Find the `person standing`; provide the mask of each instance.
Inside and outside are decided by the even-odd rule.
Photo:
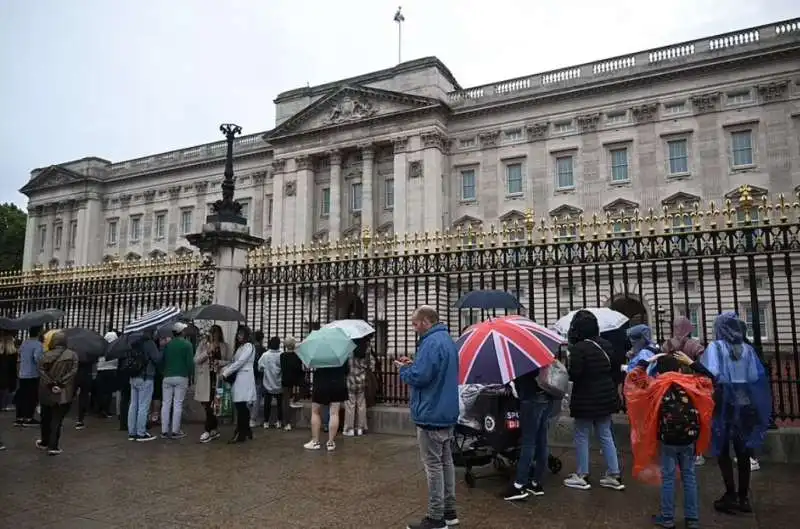
[[[79,362],[76,353],[66,347],[66,337],[62,331],[49,331],[45,337],[43,348],[45,352],[38,363],[39,375],[39,384],[38,391],[41,404],[41,434],[40,439],[36,441],[37,448],[48,451],[48,455],[58,455],[62,453],[59,443],[62,431],[63,422],[74,396],[76,377],[79,367]]]
[[[17,389],[18,351],[15,342],[15,331],[0,330],[0,411],[7,411],[11,401],[11,396]]]
[[[111,409],[113,395],[117,388],[117,376],[116,371],[118,367],[118,360],[104,357],[99,357],[97,364],[97,376],[95,382],[97,392],[96,398],[100,416],[103,418],[108,418],[113,416]],[[117,340],[118,336],[116,332],[110,331],[104,335],[104,340],[110,344]]]
[[[130,354],[139,358],[138,364],[143,366],[137,373],[129,373],[130,377],[131,398],[128,413],[128,437],[129,441],[146,442],[157,438],[147,431],[148,414],[152,401],[154,382],[158,365],[162,359],[162,354],[154,341],[152,330],[136,335],[130,336],[128,340],[132,350]]]
[[[268,343],[267,350],[263,352],[258,361],[258,367],[257,372],[261,374],[262,392],[264,401],[263,408],[263,428],[268,429],[270,425],[272,401],[274,397],[276,401],[276,418],[275,429],[281,429],[284,417],[282,386],[280,339],[277,337],[271,337]]]
[[[261,400],[264,393],[263,380],[263,373],[258,369],[258,364],[265,351],[263,331],[259,330],[254,332],[254,339],[253,344],[255,349],[253,369],[257,393],[257,400],[250,408],[250,424],[251,428],[257,426],[257,422]],[[264,418],[264,422],[268,422],[268,418]]]
[[[427,516],[418,523],[408,525],[406,529],[439,529],[459,524],[456,512],[455,475],[451,445],[455,425],[459,415],[458,376],[458,351],[445,325],[440,322],[436,309],[430,306],[421,306],[412,313],[411,324],[416,334],[420,337],[415,361],[405,357],[398,359],[401,380],[411,387],[410,415],[417,428],[417,436],[421,457],[427,477],[429,498]]]
[[[85,418],[86,414],[89,409],[91,401],[91,390],[93,383],[93,372],[95,365],[95,361],[93,358],[85,362],[79,362],[78,368],[78,372],[76,376],[76,390],[78,394],[78,409],[76,421],[73,427],[77,430],[81,430],[85,428]]]
[[[283,346],[284,350],[280,357],[281,378],[284,412],[283,412],[285,423],[284,430],[289,431],[293,428],[293,407],[294,391],[303,391],[305,384],[305,373],[302,362],[296,352],[297,339],[293,337],[287,337],[284,341]]]
[[[345,405],[344,436],[361,436],[367,429],[367,404],[366,399],[367,377],[370,358],[368,354],[369,337],[354,340],[356,344],[356,349],[349,360],[349,372],[347,377],[348,399]]]
[[[214,405],[220,370],[231,361],[231,349],[225,342],[221,327],[214,324],[209,330],[209,334],[201,341],[194,359],[195,367],[195,382],[194,399],[203,405],[205,413],[204,431],[200,438],[200,442],[207,443],[219,438],[218,425],[218,419],[215,412]]]
[[[256,401],[256,390],[253,366],[255,351],[252,341],[252,332],[247,326],[240,326],[236,335],[236,342],[237,348],[232,361],[222,370],[221,377],[232,386],[232,399],[234,403],[236,418],[236,429],[233,437],[228,443],[241,443],[254,438],[250,424],[250,405]]]
[[[38,426],[39,422],[34,417],[36,408],[39,403],[39,375],[38,364],[44,353],[41,340],[42,327],[34,327],[29,329],[28,337],[19,347],[19,382],[16,394],[16,418],[15,425],[20,427],[25,426]]]
[[[161,418],[162,438],[169,439],[180,439],[186,436],[181,429],[181,423],[184,399],[189,385],[189,377],[194,369],[194,356],[192,344],[182,334],[187,327],[184,323],[178,322],[173,325],[172,330],[175,336],[164,346],[163,357],[163,380]]]

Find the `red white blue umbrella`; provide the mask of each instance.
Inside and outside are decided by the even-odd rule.
[[[553,363],[555,359],[554,354],[566,341],[559,335],[522,316],[507,316],[490,319],[467,328],[456,343],[459,349],[459,384],[505,384],[519,377]]]

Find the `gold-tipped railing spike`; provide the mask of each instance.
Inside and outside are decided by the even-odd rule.
[[[526,213],[524,222],[526,233],[526,237],[529,244],[533,244],[534,238],[535,219],[534,214],[534,210],[529,208]]]
[[[758,208],[760,224],[767,225],[771,224],[772,211],[773,209],[770,202],[768,195],[766,194],[761,196],[760,204]]]
[[[731,228],[734,222],[733,219],[736,215],[736,211],[730,198],[725,200],[725,207],[722,212],[722,217],[723,215],[725,225],[727,228]]]
[[[695,201],[693,204],[693,209],[690,215],[691,221],[693,228],[697,231],[703,231],[704,227],[704,214],[700,206],[699,202]]]
[[[738,188],[739,197],[738,204],[739,209],[743,212],[745,226],[749,226],[751,223],[751,213],[753,202],[751,194],[751,187],[746,184]]]
[[[780,193],[778,197],[778,201],[775,207],[779,214],[779,220],[782,224],[788,222],[788,217],[786,213],[791,209],[791,205],[787,204],[786,199],[784,193]]]
[[[539,225],[538,230],[540,234],[540,243],[545,245],[548,241],[547,233],[549,229],[546,221],[544,217],[541,217]]]
[[[641,226],[643,221],[640,210],[636,207],[633,212],[632,225],[633,234],[637,237],[641,235]]]

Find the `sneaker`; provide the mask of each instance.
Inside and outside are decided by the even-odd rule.
[[[447,525],[444,520],[435,520],[427,516],[419,522],[414,524],[408,524],[405,529],[446,529]]]
[[[257,422],[254,420],[250,420],[249,424],[250,428],[254,428],[257,427]]]
[[[524,486],[519,486],[514,483],[510,483],[503,496],[506,501],[518,501],[526,499],[530,494]]]
[[[180,431],[176,433],[172,432],[171,437],[172,440],[176,440],[184,438],[188,435],[182,431]]]
[[[446,526],[450,527],[454,526],[459,525],[460,522],[455,511],[449,511],[444,513],[444,519]]]
[[[326,444],[326,450],[329,451],[333,451],[336,449],[336,445],[334,441],[328,441]]]
[[[600,486],[611,489],[620,491],[625,490],[625,486],[622,482],[621,477],[609,475],[604,475],[599,481]]]
[[[283,428],[284,431],[291,431],[293,429],[291,424],[289,423],[287,423]]]
[[[265,430],[270,428],[270,424],[268,422],[264,422],[262,426],[263,430],[264,428]]]
[[[162,432],[160,436],[163,439],[170,439],[172,436],[172,434],[168,432]]]
[[[311,440],[303,445],[304,448],[308,450],[319,450],[321,449],[321,445],[319,441]]]
[[[355,436],[355,431],[351,429],[347,429],[349,430],[344,430],[343,435],[344,436],[348,437],[352,437]]]
[[[686,525],[686,529],[699,529],[700,527],[699,520],[695,519],[686,519],[685,522]]]
[[[63,450],[59,449],[51,449],[47,452],[49,456],[56,456],[61,454]]]
[[[147,432],[143,435],[141,435],[137,437],[136,441],[139,442],[148,442],[156,439],[156,436],[153,435],[148,432]]]
[[[6,446],[4,444],[0,443],[0,451],[4,451],[6,450]]]
[[[588,479],[577,474],[572,474],[564,480],[563,483],[566,487],[582,490],[587,490],[591,489],[591,485],[588,480]]]
[[[695,466],[701,466],[705,465],[706,461],[705,457],[701,455],[699,455],[695,457]]]
[[[541,485],[533,481],[526,485],[525,490],[534,496],[544,496],[544,491]]]
[[[86,428],[85,423],[82,421],[77,421],[74,426],[74,429],[77,430],[82,430]]]
[[[24,426],[24,421],[20,419],[16,419],[18,420],[15,420],[14,425],[16,427],[20,427],[20,428]]]
[[[760,469],[760,464],[758,460],[754,458],[750,458],[751,472],[759,471]]]
[[[357,436],[363,436],[365,432],[365,430],[361,429],[357,429],[355,433],[356,433]]]
[[[48,447],[41,441],[43,440],[36,440],[35,445],[37,449],[42,450],[47,450]]]
[[[303,408],[303,404],[299,402],[295,401],[296,402],[292,402],[289,404],[290,408],[294,409],[298,409]]]
[[[128,436],[128,440],[131,441],[136,441],[138,438],[138,436],[134,434],[129,434]]]
[[[666,529],[674,529],[676,526],[674,520],[665,518],[661,515],[653,515],[652,518],[652,523],[657,526]]]
[[[740,498],[738,502],[738,508],[739,512],[743,513],[748,514],[753,512],[752,507],[747,497],[743,498]]]
[[[220,436],[219,432],[215,430],[216,431],[209,432],[205,432],[201,435],[200,440],[201,443],[207,443],[212,441],[220,437]]]
[[[713,506],[716,511],[728,514],[735,514],[738,510],[738,502],[736,497],[726,494],[719,499],[714,501]]]
[[[277,421],[274,426],[276,430],[277,429],[281,429],[282,428],[282,424],[281,421]]]

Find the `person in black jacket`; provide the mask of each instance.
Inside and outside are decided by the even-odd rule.
[[[280,356],[281,376],[282,396],[283,416],[285,420],[284,430],[288,431],[292,430],[292,408],[296,406],[296,397],[293,392],[298,388],[302,389],[305,385],[305,373],[302,362],[295,351],[297,342],[295,338],[291,337],[287,337],[283,343],[284,350]]]
[[[570,402],[570,413],[574,420],[574,442],[576,451],[577,471],[564,480],[564,486],[584,490],[592,488],[588,479],[589,471],[589,437],[593,427],[597,434],[607,466],[607,472],[599,481],[600,486],[623,491],[625,487],[621,480],[619,461],[613,435],[611,415],[619,410],[619,397],[615,381],[615,369],[620,370],[610,358],[611,345],[605,340],[599,337],[599,327],[596,317],[590,311],[582,310],[577,312],[573,319],[568,333],[569,349],[569,376],[573,384]]]

